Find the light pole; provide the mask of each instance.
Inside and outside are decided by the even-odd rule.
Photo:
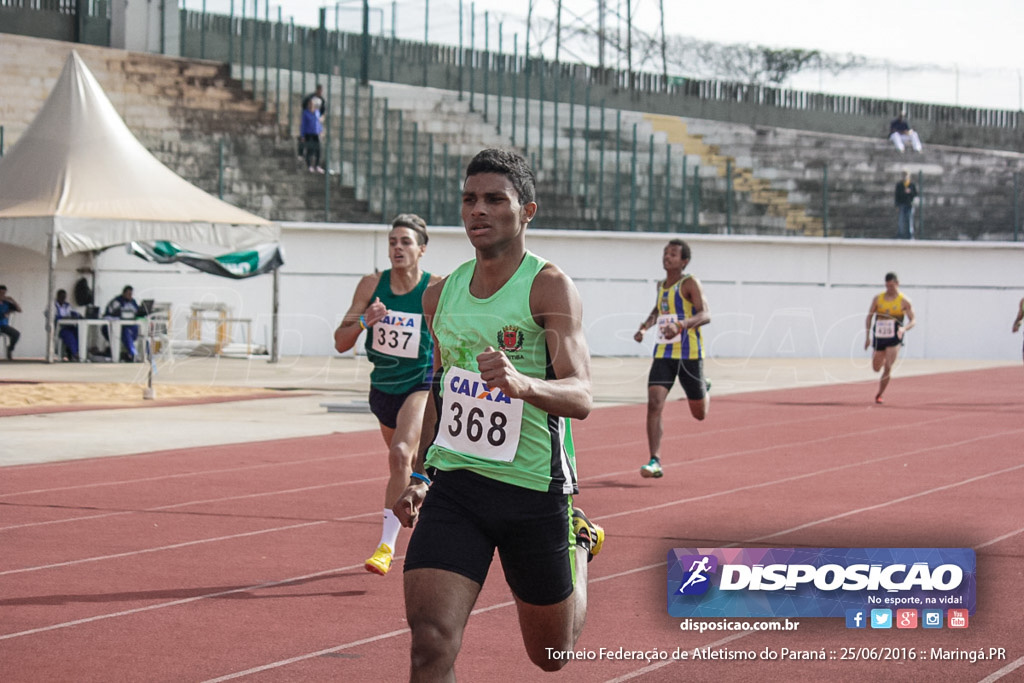
[[[370,45],[369,30],[369,4],[368,0],[363,0],[362,33],[362,46],[360,68],[360,80],[363,86],[369,85],[369,49]]]

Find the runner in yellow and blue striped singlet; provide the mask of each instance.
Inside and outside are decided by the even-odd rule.
[[[644,478],[659,478],[663,476],[660,450],[663,431],[662,415],[666,399],[677,377],[686,394],[692,416],[699,421],[706,417],[709,407],[708,383],[703,375],[704,342],[701,328],[710,321],[710,314],[700,281],[696,277],[682,273],[691,259],[691,250],[683,240],[673,239],[664,247],[662,264],[666,274],[665,279],[658,283],[657,299],[654,307],[633,337],[638,342],[642,342],[644,332],[652,327],[657,328],[657,337],[648,382],[648,408],[646,422],[650,461],[640,469]]]
[[[883,370],[875,402],[879,404],[883,403],[883,394],[890,380],[892,367],[896,360],[906,332],[915,325],[915,316],[910,300],[900,292],[898,279],[895,273],[891,272],[885,275],[886,291],[873,297],[866,322],[866,332],[865,347],[873,346],[872,367],[875,372]]]
[[[653,358],[698,360],[704,358],[704,348],[701,327],[688,328],[683,334],[677,333],[675,322],[695,316],[694,305],[685,297],[682,285],[693,276],[684,274],[681,280],[668,285],[665,280],[658,283],[657,305],[658,311],[657,323],[659,328],[658,338],[653,351]],[[669,336],[660,333],[663,328],[667,328]]]

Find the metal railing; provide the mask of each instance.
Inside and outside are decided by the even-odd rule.
[[[819,179],[808,178],[801,190],[805,214],[821,227],[793,229],[783,217],[770,215],[747,192],[735,189],[736,162],[726,154],[723,171],[644,129],[635,121],[639,106],[623,107],[647,94],[876,118],[889,116],[896,105],[906,108],[914,120],[1010,130],[1021,128],[1021,113],[830,95],[709,80],[677,79],[524,58],[515,39],[511,54],[481,50],[373,36],[300,26],[271,15],[269,2],[241,1],[228,16],[182,10],[179,51],[186,56],[232,63],[243,85],[277,115],[284,135],[295,138],[299,98],[317,82],[325,82],[329,101],[323,161],[335,173],[323,177],[324,220],[337,214],[339,196],[332,186],[349,188],[383,218],[400,211],[416,211],[433,223],[459,223],[457,195],[465,156],[455,149],[460,136],[428,131],[426,123],[376,95],[368,80],[438,86],[458,93],[459,116],[466,126],[482,124],[493,140],[518,149],[535,164],[549,227],[692,232],[889,236],[895,232],[886,182],[878,183],[874,224],[852,229],[842,214],[851,191],[833,186],[838,176],[824,163]],[[999,205],[999,220],[986,219],[986,232],[1020,237],[1020,171],[1007,171],[1013,178],[986,199],[988,206]],[[943,226],[942,213],[925,209],[942,194],[926,194],[920,177],[921,205],[918,211],[918,236],[961,237]],[[0,0],[1,8],[21,0]]]

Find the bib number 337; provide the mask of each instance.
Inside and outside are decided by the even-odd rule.
[[[498,389],[489,388],[479,374],[453,366],[446,374],[443,383],[444,391],[441,420],[435,444],[445,448],[483,458],[509,463],[514,459],[520,439],[524,401],[506,396]]]
[[[383,354],[403,358],[418,358],[422,324],[422,314],[416,313],[408,313],[389,310],[384,318],[372,327],[372,349]]]

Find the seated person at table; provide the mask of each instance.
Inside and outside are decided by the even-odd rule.
[[[140,305],[133,298],[133,287],[125,286],[121,294],[110,301],[104,312],[104,317],[123,320],[134,319],[140,315]],[[137,357],[135,342],[139,334],[139,325],[122,325],[121,330],[121,360],[134,361]],[[107,331],[104,327],[103,331],[104,337],[110,339]]]
[[[5,335],[7,338],[7,349],[6,354],[7,360],[13,360],[13,351],[20,337],[20,332],[10,325],[10,320],[9,313],[14,312],[21,312],[22,310],[18,303],[11,297],[7,296],[7,289],[5,285],[0,284],[0,335]]]
[[[64,357],[71,361],[77,359],[79,350],[78,330],[76,326],[70,325],[58,325],[58,331],[59,337],[64,345]],[[77,319],[82,317],[79,313],[73,310],[71,304],[67,300],[67,292],[63,289],[57,290],[55,305],[55,322],[64,319]]]

